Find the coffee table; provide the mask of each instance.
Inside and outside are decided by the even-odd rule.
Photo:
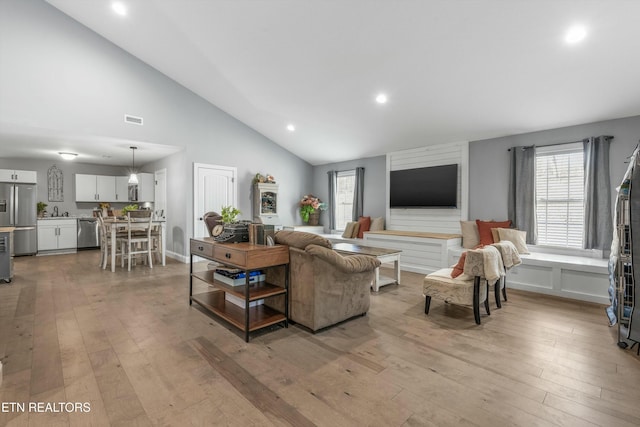
[[[372,287],[374,292],[378,292],[380,287],[386,285],[394,283],[400,284],[400,265],[399,267],[401,250],[388,249],[345,243],[335,243],[331,245],[333,249],[340,253],[349,255],[358,254],[372,256],[374,256],[382,262],[380,263],[394,262],[394,278],[379,275],[379,268],[376,268],[374,281]]]

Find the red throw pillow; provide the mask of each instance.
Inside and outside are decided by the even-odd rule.
[[[453,268],[451,275],[452,278],[455,278],[459,276],[463,273],[463,270],[467,252],[466,251],[461,254],[461,255],[458,262]]]
[[[364,232],[369,231],[371,223],[371,217],[367,216],[367,217],[362,216],[358,218],[358,222],[360,225],[357,237],[359,238],[363,238],[363,234]]]
[[[491,232],[491,228],[511,228],[511,220],[504,221],[500,222],[493,222],[477,220],[476,221],[478,228],[480,240],[480,244],[485,245],[489,245],[494,243],[493,237]]]

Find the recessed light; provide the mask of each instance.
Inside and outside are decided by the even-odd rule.
[[[116,2],[112,3],[112,9],[115,13],[119,15],[124,16],[127,14],[127,8],[124,3],[120,2]]]
[[[381,93],[377,95],[375,99],[377,103],[381,104],[385,104],[387,101],[388,100],[386,95],[382,93]]]
[[[75,159],[78,155],[79,154],[67,152],[60,152],[58,153],[63,159],[67,160],[71,160]]]
[[[575,25],[568,30],[565,36],[565,42],[569,44],[573,44],[577,43],[581,41],[586,37],[587,33],[586,28],[581,25]]]
[[[295,126],[292,124],[288,124],[286,128],[288,128],[286,129],[292,132],[295,131]]]

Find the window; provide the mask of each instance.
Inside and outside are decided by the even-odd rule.
[[[347,223],[353,220],[352,216],[355,184],[355,170],[337,172],[336,185],[336,206],[333,207],[335,215],[336,225],[335,223],[336,230],[344,230]]]
[[[536,151],[536,159],[535,163],[536,173],[536,200],[537,244],[540,245],[579,248],[583,248],[584,212],[584,178],[583,147],[581,143],[575,144],[565,144],[549,147],[538,147]]]

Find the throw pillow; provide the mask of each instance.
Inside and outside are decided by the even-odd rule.
[[[480,244],[487,245],[494,243],[493,236],[492,238],[491,228],[510,228],[511,224],[511,220],[503,221],[499,222],[495,222],[476,220],[477,225],[480,239]]]
[[[358,233],[360,228],[360,223],[356,222],[354,222],[354,228],[352,233],[351,238],[356,238],[358,237]]]
[[[342,236],[344,238],[352,238],[356,236],[357,236],[358,229],[359,225],[357,222],[348,222],[345,227],[345,229]]]
[[[530,253],[526,244],[526,238],[527,232],[515,229],[498,228],[497,230],[501,240],[506,240],[512,242],[516,248],[519,254],[528,254]]]
[[[371,219],[371,224],[369,230],[370,231],[380,231],[384,230],[384,217],[377,217]]]
[[[473,249],[480,243],[480,239],[479,235],[478,228],[476,221],[460,221],[461,230],[462,238],[462,244],[463,248],[469,249]]]
[[[363,233],[370,230],[371,219],[368,215],[367,217],[362,216],[358,218],[359,228],[357,235],[358,238],[363,238]]]
[[[466,260],[466,256],[467,252],[466,251],[461,254],[457,264],[453,267],[451,275],[452,278],[456,278],[462,274],[464,269],[464,264]]]
[[[498,233],[498,228],[491,228],[491,233],[494,244],[495,243],[499,242],[501,240]]]

